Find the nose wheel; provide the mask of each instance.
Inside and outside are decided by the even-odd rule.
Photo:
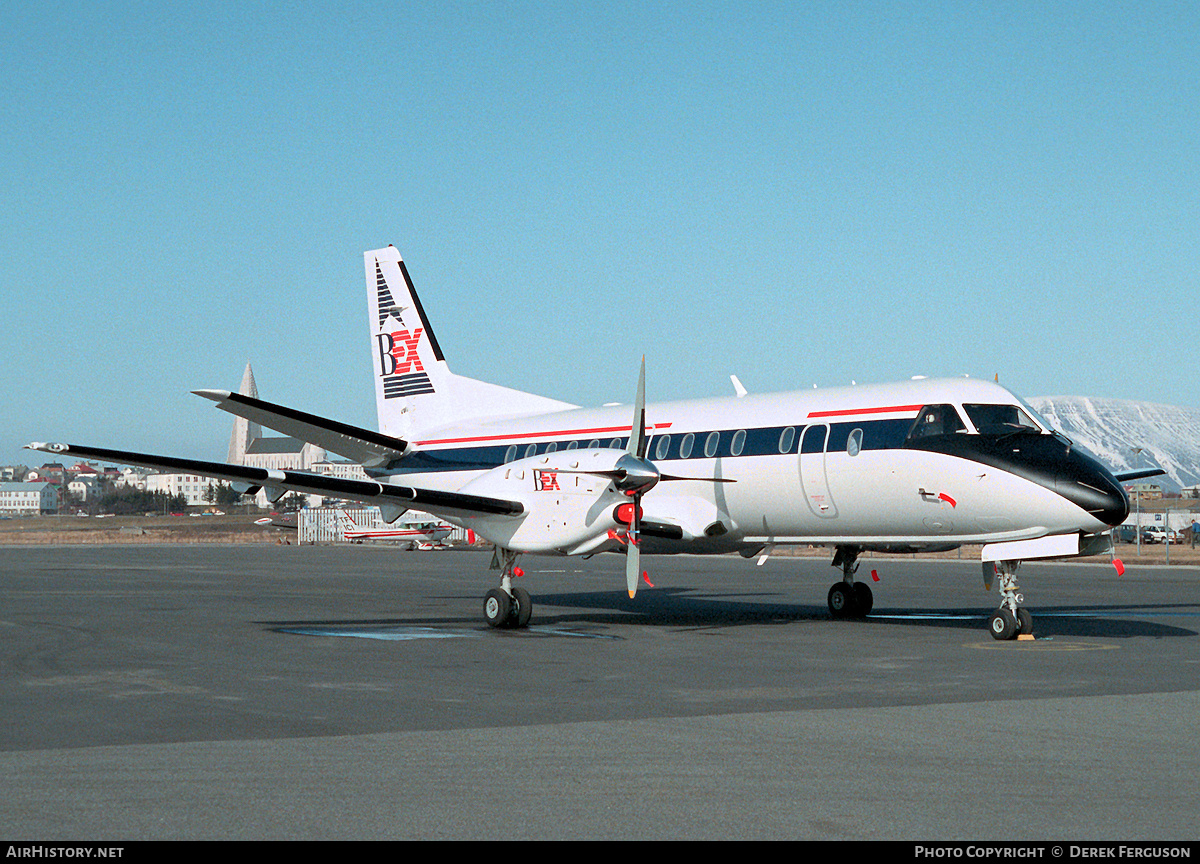
[[[985,577],[989,575],[986,568],[992,567],[991,575],[997,580],[1001,596],[1000,607],[989,617],[989,629],[994,639],[1003,641],[1015,639],[1019,636],[1030,636],[1033,631],[1031,613],[1021,605],[1024,596],[1019,593],[1016,576],[1021,561],[1000,561],[990,565],[985,563]],[[990,588],[990,580],[985,578],[985,585]]]

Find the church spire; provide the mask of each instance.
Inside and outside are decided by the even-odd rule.
[[[245,464],[245,455],[251,442],[262,437],[261,427],[258,423],[252,422],[240,417],[235,417],[229,445],[227,461],[231,464]],[[254,398],[258,398],[257,388],[251,367],[249,362],[247,362],[240,387],[237,393]]]

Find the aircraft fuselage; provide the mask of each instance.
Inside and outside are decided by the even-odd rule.
[[[1129,506],[1123,491],[1110,472],[1067,440],[1040,426],[979,428],[971,418],[981,414],[979,407],[1024,410],[1019,400],[996,383],[966,379],[918,380],[899,383],[651,404],[646,405],[647,457],[663,474],[696,479],[662,482],[643,498],[646,521],[680,526],[684,535],[677,539],[646,537],[646,552],[744,552],[773,543],[853,544],[865,548],[1007,542],[1073,532],[1099,533],[1124,520]],[[414,451],[375,472],[383,480],[428,488],[484,492],[522,499],[530,504],[512,523],[537,518],[539,497],[569,495],[589,478],[578,473],[580,457],[597,450],[623,451],[631,430],[630,406],[610,406],[446,427],[413,442]],[[958,416],[948,426],[917,434],[916,423],[930,407],[943,406]],[[580,551],[576,534],[556,537],[551,525],[538,551]],[[473,518],[451,519],[503,544],[518,535],[505,531],[494,537]],[[577,494],[595,497],[594,483]],[[527,536],[521,546],[535,552]]]

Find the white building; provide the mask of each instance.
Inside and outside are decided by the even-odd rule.
[[[102,494],[102,484],[98,474],[80,474],[68,482],[68,492],[72,499],[81,502],[86,502],[94,500]]]
[[[365,481],[369,479],[363,467],[357,463],[345,461],[333,461],[326,460],[312,463],[307,470],[315,474],[343,479]],[[327,498],[336,500],[336,496],[324,496],[312,494],[307,496],[308,506],[313,508],[321,507]]]
[[[41,513],[55,513],[58,509],[58,490],[53,484],[33,482],[0,482],[0,515],[33,515]]]
[[[145,491],[147,479],[149,472],[142,469],[125,468],[114,482],[115,488],[133,488]]]
[[[235,417],[229,444],[227,461],[232,464],[252,466],[272,470],[288,470],[313,471],[316,464],[326,462],[327,453],[323,448],[289,437],[264,437],[260,425],[240,417]],[[239,390],[239,394],[259,399],[256,384],[250,364],[247,363]],[[271,505],[264,490],[260,490],[256,497],[257,506],[265,508]],[[320,501],[320,496],[309,496],[310,500]]]
[[[180,495],[184,496],[188,505],[200,506],[209,503],[204,499],[210,483],[216,483],[210,478],[198,475],[178,473],[164,473],[160,474],[150,474],[145,477],[145,490],[149,492],[163,492],[171,496]]]

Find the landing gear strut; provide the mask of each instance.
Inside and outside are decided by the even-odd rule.
[[[517,563],[520,553],[507,549],[496,547],[492,560],[491,569],[501,569],[500,587],[489,590],[485,595],[483,606],[484,617],[489,626],[497,628],[523,628],[527,626],[531,617],[532,609],[531,596],[527,590],[512,585],[512,578],[524,575]]]
[[[1019,560],[993,562],[993,575],[997,579],[1001,597],[999,609],[989,618],[989,629],[994,638],[1001,641],[1015,639],[1019,635],[1032,635],[1032,617],[1028,610],[1018,605],[1024,601],[1017,584],[1016,575],[1020,565]]]
[[[873,597],[870,587],[865,583],[855,581],[854,576],[858,568],[858,556],[861,550],[855,546],[837,546],[831,566],[842,567],[843,579],[831,586],[827,599],[829,610],[834,618],[865,617],[870,611],[873,605]]]

